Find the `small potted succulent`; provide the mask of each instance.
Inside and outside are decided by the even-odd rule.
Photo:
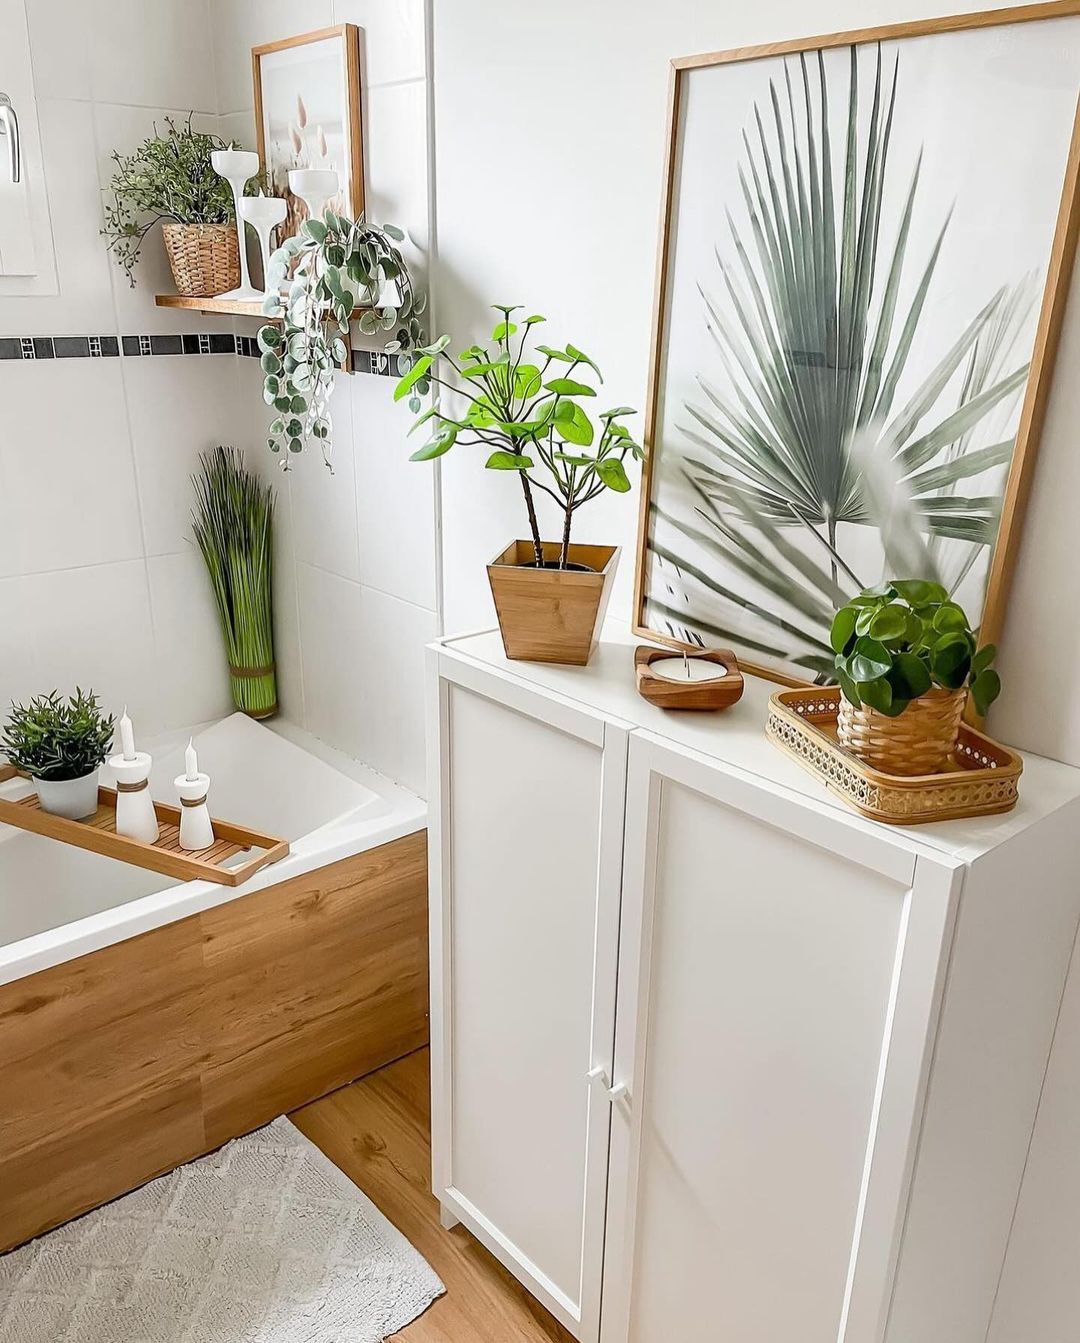
[[[96,694],[79,690],[65,701],[56,691],[31,699],[27,705],[13,705],[0,738],[0,748],[14,767],[32,777],[43,811],[74,820],[93,814],[98,805],[98,774],[113,739],[114,718],[102,712]]]
[[[895,579],[860,593],[836,613],[830,634],[841,695],[837,733],[843,745],[871,765],[889,773],[909,776],[940,772],[954,750],[969,693],[977,713],[983,717],[1000,692],[1000,678],[991,665],[997,652],[993,644],[980,647],[962,608],[950,599],[946,589],[934,581]]]
[[[102,234],[133,288],[135,284],[134,271],[146,236],[158,222],[163,222],[163,238],[179,295],[206,297],[224,293],[239,284],[240,273],[235,210],[230,184],[212,168],[211,153],[231,146],[216,135],[193,131],[190,117],[179,127],[172,118],[165,117],[166,134],[149,137],[128,156],[113,153],[114,171],[105,208]]]
[[[517,475],[529,523],[529,538],[512,541],[487,568],[507,658],[586,665],[596,644],[619,555],[619,547],[579,544],[570,539],[576,512],[607,489],[624,494],[631,489],[626,460],[641,460],[645,453],[621,420],[635,411],[622,405],[591,416],[585,406],[597,395],[592,380],[603,382],[599,368],[589,356],[571,344],[558,348],[539,342],[529,351],[536,327],[547,319],[537,313],[514,322],[516,307],[494,305],[501,316],[487,345],[472,344],[455,357],[448,353],[449,335],[419,350],[396,387],[395,400],[409,397],[411,410],[421,410],[420,396],[433,384],[458,394],[465,406],[457,419],[438,400],[418,418],[412,429],[428,424],[431,436],[410,460],[433,461],[457,445],[479,446],[488,453],[484,467]],[[562,516],[561,538],[543,541],[536,511],[536,491],[551,497]]]

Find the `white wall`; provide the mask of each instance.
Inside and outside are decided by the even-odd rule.
[[[237,360],[229,355],[0,362],[0,707],[42,689],[94,686],[115,709],[126,702],[144,732],[205,719],[227,711],[230,704],[220,640],[200,561],[187,540],[188,478],[199,450],[231,437]],[[153,293],[173,286],[159,240],[151,239],[132,291],[100,239],[101,188],[110,176],[109,152],[130,149],[170,112],[178,116],[193,108],[197,127],[216,126],[218,104],[207,3],[178,0],[27,0],[34,79],[58,275],[55,295],[15,296],[13,281],[0,281],[0,335],[139,334],[215,329],[215,319],[166,312],[153,306]]]
[[[437,635],[435,481],[430,471],[408,463],[404,436],[412,418],[392,401],[393,382],[386,378],[357,374],[338,378],[331,408],[335,423],[332,477],[317,450],[295,457],[290,473],[273,473],[280,492],[282,541],[277,605],[279,661],[284,712],[323,739],[422,793],[424,788],[422,689],[423,646]],[[222,112],[222,133],[254,143],[250,46],[333,24],[352,22],[360,27],[368,218],[406,228],[412,244],[411,257],[422,277],[429,244],[426,21],[424,0],[310,0],[302,6],[282,0],[215,0],[215,53]],[[267,465],[263,434],[266,418],[257,366],[243,359],[239,373],[240,441]]]
[[[497,0],[434,0],[436,171],[439,264],[437,288],[438,323],[464,345],[490,322],[489,302],[519,302],[548,316],[555,344],[569,339],[598,359],[612,404],[643,406],[645,400],[667,103],[668,61],[675,56],[954,12],[967,6],[951,0],[765,0],[752,5],[703,4],[698,0],[600,0],[508,7]],[[1072,578],[1075,500],[1080,499],[1080,465],[1072,428],[1080,411],[1080,295],[1071,303],[1003,643],[1001,666],[1006,689],[991,724],[998,735],[1023,747],[1080,765],[1080,709],[1061,674],[1080,658],[1080,592]],[[499,473],[485,473],[468,453],[460,450],[442,458],[445,618],[451,631],[494,621],[483,565],[524,526],[517,484]],[[630,618],[637,496],[606,499],[576,523],[580,540],[621,542],[625,548],[612,614]],[[1051,631],[1054,651],[1040,649]]]

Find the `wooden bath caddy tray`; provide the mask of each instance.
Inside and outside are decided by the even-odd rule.
[[[890,824],[914,824],[1007,812],[1016,805],[1023,762],[1019,755],[962,723],[959,743],[945,771],[935,774],[908,777],[886,774],[867,765],[838,742],[836,728],[841,693],[837,687],[808,687],[777,692],[771,696],[765,734],[856,810],[873,819]]]
[[[42,811],[36,793],[16,801],[0,798],[0,822],[182,880],[204,880],[237,887],[264,866],[277,861],[289,853],[288,841],[213,818],[215,843],[208,849],[193,853],[179,848],[180,809],[156,801],[154,805],[161,829],[156,845],[115,834],[116,791],[103,786],[99,792],[97,813],[77,822]],[[17,774],[11,766],[0,766],[0,784]],[[225,865],[237,855],[253,851],[247,861],[231,867]]]

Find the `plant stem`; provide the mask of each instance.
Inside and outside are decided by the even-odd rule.
[[[520,471],[519,474],[525,499],[533,542],[535,562],[538,568],[543,568],[543,551],[533,497],[529,481],[524,471]]]
[[[568,501],[565,510],[561,552],[559,566],[564,571],[567,567],[573,511],[573,503]]]

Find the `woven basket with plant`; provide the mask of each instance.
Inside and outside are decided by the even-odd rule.
[[[180,127],[170,118],[165,118],[166,134],[149,137],[131,155],[112,154],[116,168],[109,186],[111,197],[105,205],[105,226],[101,232],[132,286],[136,283],[134,273],[145,237],[158,222],[162,223],[165,246],[179,294],[206,298],[238,286],[240,275],[234,204],[229,184],[212,169],[211,153],[230,146],[218,136],[192,130],[191,115]]]
[[[1000,678],[991,666],[997,651],[992,644],[979,648],[965,613],[940,584],[919,580],[893,580],[862,592],[837,612],[830,631],[836,670],[842,693],[838,722],[839,741],[862,760],[887,773],[909,776],[940,772],[955,748],[969,692],[978,715],[983,716],[1000,692]]]
[[[236,707],[255,718],[265,718],[278,711],[273,638],[272,567],[274,502],[272,489],[245,467],[241,450],[220,446],[201,457],[201,470],[193,478],[196,500],[193,512],[193,530],[210,578],[226,648],[233,699]]]

